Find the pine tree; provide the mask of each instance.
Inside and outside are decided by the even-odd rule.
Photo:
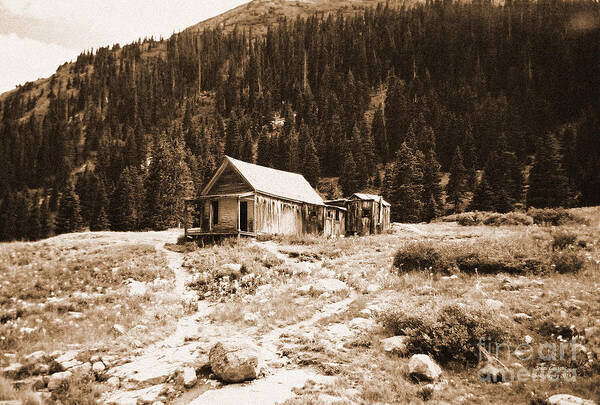
[[[340,174],[339,182],[342,189],[344,195],[348,196],[354,193],[359,191],[360,179],[358,174],[358,170],[351,150],[348,148],[346,150],[342,164],[342,170]]]
[[[41,235],[41,211],[39,202],[40,198],[38,194],[34,194],[31,204],[29,213],[28,228],[27,236],[30,241],[35,241],[40,239]]]
[[[44,239],[49,237],[53,235],[54,231],[54,221],[52,217],[52,214],[50,210],[49,198],[47,196],[43,201],[41,206],[40,223],[40,238]]]
[[[311,185],[311,186],[316,187],[319,179],[320,173],[320,165],[318,156],[316,148],[312,138],[309,138],[307,143],[304,146],[304,161],[302,167],[302,172],[304,176]]]
[[[10,241],[15,239],[16,235],[16,201],[14,193],[8,192],[2,203],[0,214],[0,240],[6,241]]]
[[[132,168],[127,167],[120,176],[110,201],[109,220],[111,225],[110,229],[114,231],[132,231],[136,229],[137,215],[138,215],[135,204],[135,189],[133,183],[133,179],[134,173]],[[103,208],[101,207],[97,214],[100,215],[100,210]]]
[[[465,186],[465,176],[466,170],[464,166],[460,147],[457,146],[454,155],[450,169],[450,174],[449,181],[446,187],[446,193],[448,198],[453,205],[454,212],[460,212],[461,208],[462,200],[464,198]]]
[[[529,180],[529,189],[527,197],[527,205],[540,208],[563,206],[567,204],[569,192],[568,187],[568,180],[564,172],[561,164],[562,158],[559,151],[558,143],[552,134],[546,133],[538,142],[533,166],[530,173]]]
[[[110,223],[108,215],[107,210],[109,206],[109,202],[106,191],[103,181],[99,181],[97,199],[90,225],[90,231],[105,231],[110,229]]]
[[[257,153],[257,164],[262,166],[271,167],[272,165],[272,158],[271,141],[270,137],[267,132],[263,130],[260,135],[258,140]]]
[[[423,174],[415,151],[406,144],[404,142],[396,153],[394,162],[391,168],[391,173],[386,180],[384,186],[387,188],[386,193],[392,206],[391,215],[392,221],[407,222],[417,222],[421,220],[423,212]]]
[[[377,155],[381,158],[383,162],[387,162],[389,158],[388,145],[382,107],[381,104],[376,111],[372,122],[371,131],[371,135],[374,142]]]
[[[423,202],[426,207],[423,219],[429,221],[440,215],[443,211],[443,193],[441,183],[441,166],[438,162],[434,151],[432,148],[427,155],[423,170],[423,186],[424,190],[423,197]]]
[[[473,198],[470,204],[469,209],[475,211],[494,211],[495,204],[494,203],[494,196],[490,187],[485,177],[484,176],[474,191]]]
[[[75,192],[72,182],[68,182],[60,197],[58,211],[55,222],[55,231],[57,235],[67,233],[75,232],[81,229],[82,220],[80,210],[79,198]]]
[[[18,240],[28,240],[29,218],[31,202],[29,196],[29,190],[24,190],[24,191],[17,193],[16,199],[15,212],[15,232],[16,230],[15,237]]]

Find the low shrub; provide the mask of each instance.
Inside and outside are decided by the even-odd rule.
[[[530,208],[527,212],[528,215],[532,217],[535,224],[550,226],[555,226],[571,224],[586,224],[589,222],[584,218],[574,214],[563,208],[556,208],[552,209],[548,208],[544,209]]]
[[[417,270],[428,270],[438,273],[453,273],[456,269],[466,273],[493,274],[501,273],[518,274],[537,274],[551,269],[546,250],[542,251],[538,246],[522,244],[518,242],[505,246],[484,242],[480,244],[449,244],[426,242],[419,242],[409,243],[401,247],[397,252],[394,258],[394,265],[400,273]]]
[[[394,266],[402,272],[423,269],[428,269],[438,271],[445,270],[447,265],[438,251],[428,243],[424,242],[418,242],[405,245],[398,250],[394,259]]]
[[[494,342],[505,342],[508,338],[508,328],[499,319],[495,319],[489,312],[476,309],[470,309],[457,305],[448,305],[443,307],[433,316],[427,313],[419,314],[409,314],[403,309],[389,311],[381,315],[379,321],[387,332],[392,334],[408,336],[407,349],[410,354],[429,353],[441,364],[456,363],[478,364],[479,360],[479,350],[478,345],[481,339]]]
[[[566,248],[575,244],[577,240],[577,235],[571,232],[565,231],[559,231],[553,234],[552,247],[553,250],[562,250]]]
[[[551,259],[551,264],[555,271],[562,274],[569,273],[576,273],[583,268],[585,261],[583,257],[578,252],[572,251],[564,250],[566,251],[558,251],[553,253]]]
[[[463,226],[476,226],[480,225],[499,226],[531,225],[535,222],[532,217],[525,213],[519,212],[512,212],[504,214],[489,212],[473,211],[447,216],[439,219],[439,221],[446,222],[456,222]]]

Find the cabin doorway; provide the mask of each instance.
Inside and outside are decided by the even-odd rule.
[[[240,201],[239,209],[240,219],[240,231],[245,232],[249,231],[248,230],[248,203],[245,201]]]

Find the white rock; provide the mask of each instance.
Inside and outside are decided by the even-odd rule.
[[[102,373],[106,370],[106,366],[100,361],[96,361],[98,362],[93,363],[92,368],[93,372],[98,374]]]
[[[37,351],[25,356],[25,359],[29,362],[37,362],[41,360],[45,357],[47,357],[47,354],[43,351]]]
[[[366,289],[368,293],[372,293],[376,292],[380,290],[380,286],[377,284],[369,284]]]
[[[129,294],[133,296],[143,296],[147,294],[149,289],[147,284],[145,283],[132,280],[129,285]]]
[[[416,354],[411,357],[409,364],[409,373],[413,378],[426,380],[433,381],[437,379],[441,376],[442,372],[440,366],[435,363],[428,355],[424,354]]]
[[[362,318],[355,318],[350,321],[350,327],[355,329],[368,330],[374,327],[375,323],[375,321],[369,318],[370,319]]]
[[[533,318],[529,315],[525,313],[516,313],[512,316],[515,321],[520,323],[529,320]]]
[[[79,352],[75,350],[71,350],[59,355],[56,359],[56,362],[60,363],[60,364],[73,361],[77,356]],[[53,357],[52,354],[51,357]]]
[[[383,349],[387,352],[391,353],[395,353],[401,355],[407,355],[407,348],[406,343],[410,337],[407,336],[395,336],[380,340],[381,344],[383,345]]]
[[[231,273],[238,273],[241,271],[242,265],[240,264],[235,264],[231,263],[229,264],[224,264],[221,268]]]
[[[297,288],[297,292],[302,295],[308,294],[313,286],[311,284],[307,284]]]
[[[245,313],[244,316],[244,321],[250,324],[255,324],[258,319],[258,315],[257,315],[253,313]]]
[[[119,324],[115,324],[113,325],[113,329],[117,334],[121,335],[124,335],[126,332],[125,327]]]
[[[115,376],[111,377],[107,380],[107,384],[113,387],[114,388],[118,388],[120,384],[120,381],[118,377],[113,377]]]
[[[185,388],[190,388],[194,386],[196,384],[197,380],[196,372],[194,368],[190,367],[185,367],[183,370],[183,383]]]
[[[246,339],[238,339],[236,340],[224,341],[216,343],[211,349],[209,355],[210,366],[214,374],[218,376],[223,381],[227,383],[234,383],[256,379],[260,373],[261,367],[259,348],[253,343]]]
[[[348,289],[348,287],[346,283],[337,279],[329,278],[327,279],[322,279],[318,280],[315,284],[315,288],[328,292],[337,292]]]
[[[505,304],[500,301],[492,299],[486,299],[484,302],[487,306],[496,311],[497,311],[503,308]]]
[[[63,371],[65,372],[60,372],[52,374],[49,378],[48,383],[48,389],[51,391],[55,390],[59,388],[63,382],[71,378],[73,374],[69,371]]]
[[[533,338],[530,335],[526,335],[524,339],[527,344],[531,344],[533,342]]]
[[[348,337],[352,336],[354,334],[345,324],[341,323],[336,323],[329,326],[328,326],[327,330],[328,334],[335,338],[336,339],[341,340]]]
[[[549,405],[596,405],[595,401],[590,400],[586,400],[572,395],[566,394],[559,394],[551,396],[548,400]]]

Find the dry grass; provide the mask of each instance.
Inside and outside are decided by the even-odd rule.
[[[105,344],[125,346],[137,340],[141,343],[155,338],[173,326],[173,321],[181,311],[168,291],[172,290],[173,273],[167,266],[164,256],[156,251],[153,245],[133,241],[129,244],[116,242],[109,232],[101,236],[62,237],[35,243],[13,243],[0,245],[0,351],[6,351],[22,355],[38,350],[63,350],[70,344],[101,346]],[[129,332],[124,336],[119,336],[112,328],[114,324],[120,324],[128,330],[141,323],[157,334]],[[145,286],[146,291],[136,295],[130,295],[128,283],[133,281]]]

